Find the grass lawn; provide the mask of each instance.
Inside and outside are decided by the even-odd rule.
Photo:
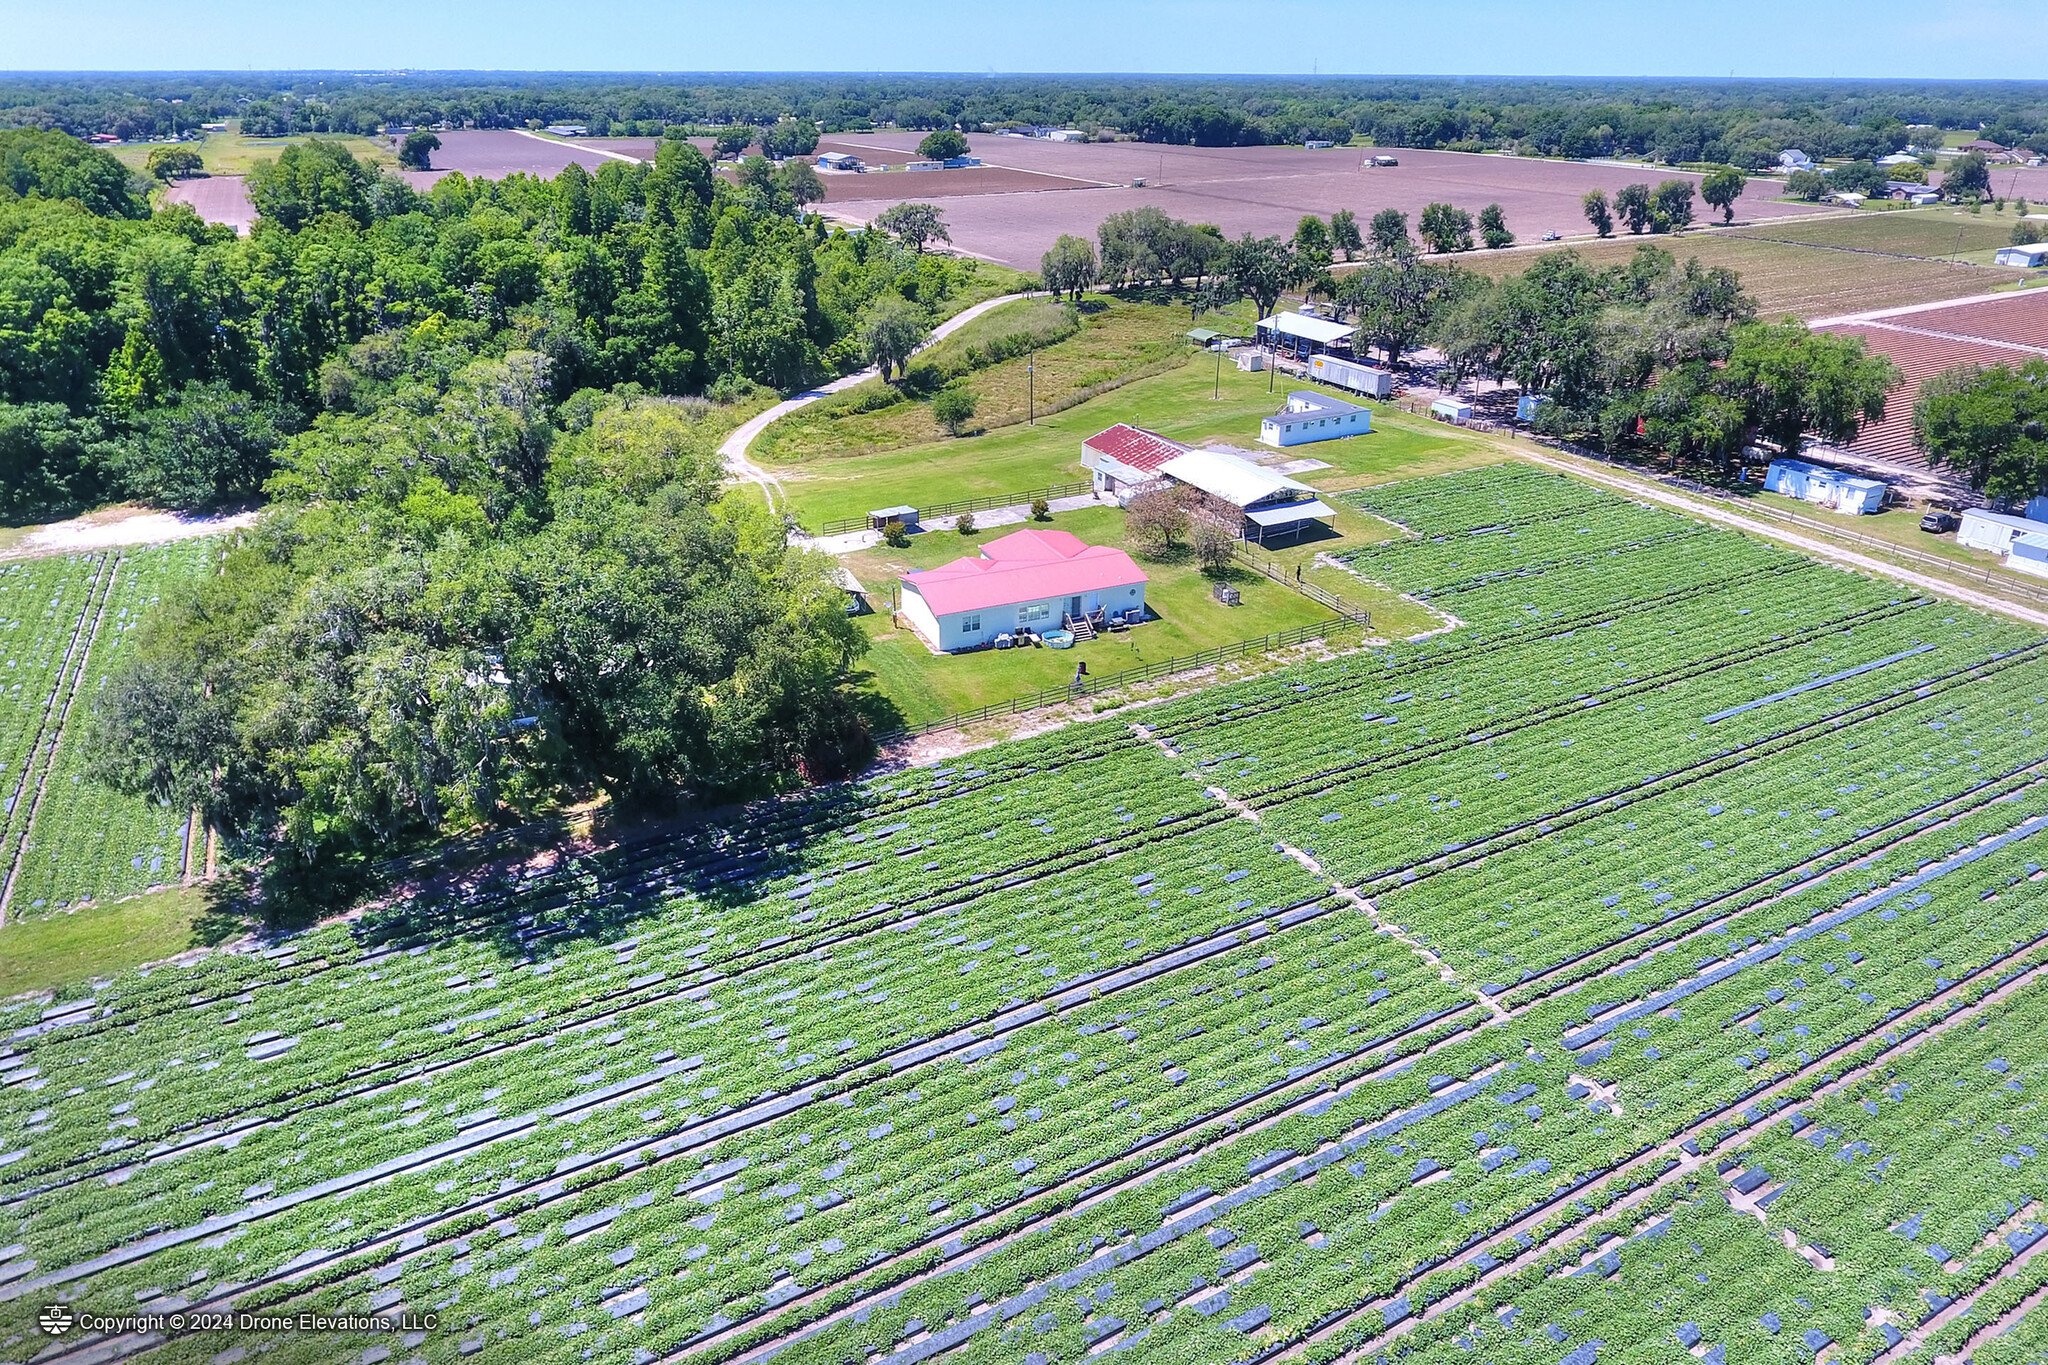
[[[0,999],[33,990],[57,990],[174,955],[221,938],[209,916],[206,887],[172,887],[132,898],[39,919],[10,923],[0,930]]]
[[[1064,650],[1036,648],[937,656],[906,626],[894,625],[888,605],[898,577],[904,572],[933,567],[972,553],[985,541],[1020,529],[1012,525],[962,536],[951,528],[924,532],[903,549],[881,546],[845,557],[878,610],[859,619],[873,646],[859,667],[877,693],[894,705],[903,722],[919,723],[1073,680],[1077,662],[1086,661],[1091,674],[1103,675],[1329,619],[1329,610],[1290,589],[1238,567],[1228,575],[1241,593],[1241,605],[1229,608],[1213,599],[1210,580],[1190,561],[1163,563],[1138,559],[1149,578],[1145,601],[1159,619]],[[1124,513],[1103,505],[1060,515],[1054,525],[1092,544],[1123,545]]]
[[[228,132],[209,134],[202,140],[177,144],[139,143],[108,148],[124,164],[138,171],[144,169],[150,152],[159,146],[176,145],[198,151],[208,173],[215,175],[243,175],[258,161],[275,159],[285,146],[307,140],[306,136],[271,138],[242,137],[232,126]],[[396,157],[389,144],[381,140],[355,135],[323,135],[319,138],[340,143],[359,160],[373,166],[396,166]]]
[[[1182,364],[1197,353],[1183,335],[1192,325],[1184,307],[1117,301],[1083,316],[1079,333],[1038,351],[976,370],[960,381],[978,399],[973,427],[989,432],[1025,423],[1032,409],[1041,417],[1136,372]],[[899,401],[871,412],[860,409],[893,393],[877,379],[792,414],[762,433],[749,452],[756,461],[773,466],[851,459],[946,440],[927,402]],[[960,359],[969,345],[989,340],[1003,332],[1042,328],[1049,303],[1024,301],[991,312],[934,349],[930,360]]]
[[[1123,420],[1192,444],[1210,440],[1255,449],[1259,420],[1279,407],[1286,389],[1319,386],[1276,381],[1269,395],[1267,374],[1241,374],[1225,360],[1219,377],[1213,358],[1200,355],[1188,366],[1138,380],[1030,426],[1011,426],[979,436],[944,438],[876,453],[771,465],[798,519],[809,526],[897,504],[926,505],[966,498],[1021,492],[1082,478],[1080,443],[1085,437]],[[1340,489],[1497,458],[1483,442],[1383,404],[1374,404],[1374,434],[1298,449],[1299,457],[1324,460],[1333,467],[1303,476],[1318,488]]]

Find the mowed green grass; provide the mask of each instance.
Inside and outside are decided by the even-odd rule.
[[[208,889],[179,886],[35,920],[11,922],[0,930],[0,1000],[29,990],[57,990],[176,955],[207,942]]]
[[[175,144],[199,152],[210,175],[245,175],[257,161],[274,160],[286,146],[308,140],[306,135],[278,138],[244,137],[231,126],[228,132],[208,134],[203,140]],[[359,160],[374,166],[396,166],[396,156],[389,144],[383,140],[355,135],[321,134],[317,137],[340,144]],[[172,144],[140,143],[108,148],[120,161],[138,171],[145,168],[149,154],[160,146]]]
[[[870,454],[770,465],[799,521],[808,527],[894,505],[928,506],[965,499],[1019,493],[1082,479],[1081,440],[1115,423],[1128,421],[1190,444],[1211,441],[1256,449],[1259,421],[1282,405],[1287,388],[1319,388],[1273,376],[1243,373],[1204,354],[1183,368],[1141,379],[1031,425],[1007,427],[981,435],[939,439]],[[1376,403],[1373,434],[1299,449],[1297,454],[1333,465],[1304,479],[1318,487],[1343,488],[1407,473],[1451,467],[1461,456],[1480,463],[1489,447],[1471,437]]]
[[[858,667],[908,724],[920,723],[1073,681],[1077,663],[1086,662],[1090,673],[1099,676],[1193,654],[1260,635],[1281,632],[1329,619],[1330,610],[1292,589],[1241,569],[1228,576],[1240,590],[1241,605],[1230,608],[1214,599],[1211,579],[1185,558],[1162,564],[1134,556],[1149,578],[1145,602],[1160,619],[1063,650],[1031,648],[937,656],[905,625],[895,625],[889,605],[900,575],[978,553],[981,543],[1023,529],[1013,524],[963,536],[949,527],[919,534],[903,549],[880,546],[844,558],[868,592],[876,611],[859,619],[871,642],[871,651]],[[1103,505],[1060,515],[1053,525],[1091,544],[1127,546],[1123,511]]]

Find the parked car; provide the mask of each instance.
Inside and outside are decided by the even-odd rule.
[[[1952,512],[1938,508],[1927,511],[1920,522],[1920,529],[1925,532],[1934,533],[1945,533],[1955,530],[1959,524],[1959,520]]]
[[[1540,240],[1547,242],[1561,240],[1561,234],[1554,230],[1550,230],[1543,233]]]

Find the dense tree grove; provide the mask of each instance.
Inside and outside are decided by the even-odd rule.
[[[2017,82],[1774,80],[1767,81],[1220,77],[671,76],[263,73],[99,78],[18,75],[0,81],[0,124],[137,138],[174,135],[204,121],[238,116],[245,131],[261,134],[371,132],[392,124],[516,127],[563,120],[584,123],[595,132],[652,136],[672,127],[745,129],[750,140],[772,129],[858,131],[881,126],[972,131],[1021,124],[1059,124],[1184,145],[1248,145],[1363,136],[1378,145],[1512,150],[1575,157],[1638,155],[1665,162],[1721,162],[1752,170],[1772,165],[1779,150],[1795,145],[1815,156],[1873,159],[1906,144],[1910,127],[1980,128],[1993,140],[2048,150],[2048,104],[2036,84]]]
[[[152,214],[118,161],[61,133],[0,132],[0,514],[36,520],[120,495],[186,508],[263,494],[268,508],[202,581],[158,612],[99,698],[90,746],[99,774],[123,789],[202,808],[267,866],[275,886],[344,887],[346,868],[439,832],[522,815],[598,791],[639,807],[840,775],[865,758],[868,734],[847,675],[866,638],[849,624],[828,560],[788,548],[783,525],[753,499],[722,495],[717,442],[766,395],[864,364],[878,329],[900,331],[898,365],[951,295],[996,283],[986,266],[917,251],[883,232],[827,231],[774,174],[724,181],[688,142],[666,141],[653,161],[490,182],[449,174],[423,196],[320,138],[288,146],[248,176],[262,218],[246,239],[177,207]]]
[[[288,146],[248,176],[262,220],[246,240],[179,207],[152,215],[113,156],[58,133],[0,133],[0,505],[8,518],[44,518],[117,495],[187,506],[256,494],[280,443],[324,413],[361,412],[377,405],[396,359],[429,335],[450,354],[497,357],[516,349],[543,355],[550,402],[587,388],[730,396],[757,384],[787,389],[861,364],[863,315],[881,299],[933,309],[959,288],[967,263],[917,252],[881,233],[830,232],[798,212],[805,193],[785,175],[737,186],[714,178],[704,157],[685,141],[666,141],[651,165],[610,162],[594,174],[572,165],[552,182],[518,174],[497,182],[447,175],[425,196],[356,162],[339,144],[317,139]]]

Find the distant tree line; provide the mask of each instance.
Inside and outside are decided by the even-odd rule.
[[[577,121],[598,134],[656,136],[667,130],[766,129],[787,119],[828,133],[878,128],[978,131],[1025,123],[1119,131],[1147,141],[1215,147],[1361,138],[1384,146],[1511,150],[1568,157],[1630,155],[1671,163],[1724,163],[1751,170],[1773,165],[1780,149],[1797,146],[1813,156],[1873,160],[1914,140],[1913,129],[1981,128],[1991,140],[2048,151],[2048,89],[2034,82],[1780,80],[1742,81],[1217,77],[673,76],[261,73],[135,77],[17,75],[0,80],[0,125],[154,138],[231,117],[254,134],[371,133],[391,125],[505,127]]]

